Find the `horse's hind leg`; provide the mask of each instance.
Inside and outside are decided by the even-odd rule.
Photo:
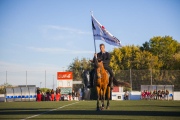
[[[110,86],[107,87],[108,91],[107,89],[108,94],[107,105],[106,109],[107,109],[111,108],[109,106],[110,102],[109,104],[110,94]]]
[[[97,106],[96,110],[99,111],[100,110],[99,105],[100,92],[100,88],[98,87],[96,87],[97,93]]]

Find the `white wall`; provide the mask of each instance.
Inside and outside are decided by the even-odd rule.
[[[141,92],[137,91],[131,91],[133,92],[128,92],[130,93],[129,98],[129,100],[141,100]]]
[[[0,94],[0,102],[4,102],[5,98],[5,94]]]
[[[174,92],[173,96],[173,100],[180,100],[180,92]]]
[[[112,92],[112,100],[124,100],[124,93],[126,92]]]
[[[129,92],[129,100],[141,100],[141,92],[137,91],[131,91],[133,92]],[[124,100],[124,96],[125,92],[112,92],[112,100]],[[120,95],[120,99],[119,97]]]

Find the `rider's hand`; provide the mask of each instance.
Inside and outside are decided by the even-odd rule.
[[[93,62],[93,60],[88,60],[91,62]]]
[[[97,54],[96,52],[94,56],[97,58]]]

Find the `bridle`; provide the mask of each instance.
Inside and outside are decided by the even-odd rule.
[[[100,72],[97,72],[97,75],[98,79],[102,78],[104,75],[105,74],[101,75],[102,69],[102,64],[100,64]]]

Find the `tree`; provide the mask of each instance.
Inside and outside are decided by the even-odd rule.
[[[162,62],[163,66],[162,65],[161,69],[172,69],[171,67],[173,59],[172,56],[173,55],[176,53],[178,53],[180,50],[180,43],[179,43],[171,37],[167,36],[163,37],[159,36],[157,37],[155,37],[151,38],[149,42],[145,42],[140,48],[141,51],[148,51],[152,53],[153,55],[158,56],[158,59]]]
[[[140,46],[133,46],[135,45],[129,46],[130,45],[119,48],[115,48],[111,53],[111,58],[110,65],[109,65],[114,71],[118,70],[122,70],[137,69],[148,69],[155,68],[157,69],[161,67],[163,62],[159,61],[158,57],[147,51],[141,51],[139,47]]]
[[[40,88],[40,91],[44,93],[47,93],[45,92],[49,90],[50,91],[52,89],[46,88]]]

